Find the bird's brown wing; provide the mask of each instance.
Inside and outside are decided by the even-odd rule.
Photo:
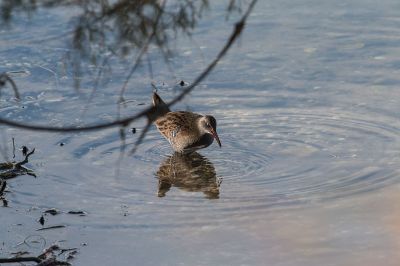
[[[197,118],[202,116],[197,114],[189,112],[179,111],[177,112],[170,112],[158,118],[155,122],[156,125],[161,134],[167,139],[176,151],[181,151],[187,146],[192,144],[198,140],[199,136],[197,126]]]

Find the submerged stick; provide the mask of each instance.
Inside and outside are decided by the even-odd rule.
[[[64,228],[67,226],[63,225],[54,225],[56,226],[52,226],[40,228],[35,231],[38,231],[48,230],[55,229]]]
[[[0,263],[10,263],[27,262],[33,262],[40,263],[43,261],[37,257],[17,257],[15,258],[0,258]]]

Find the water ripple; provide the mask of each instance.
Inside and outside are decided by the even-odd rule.
[[[115,198],[132,204],[136,215],[145,219],[152,213],[157,213],[163,223],[155,220],[148,222],[149,226],[165,224],[169,226],[196,223],[205,223],[215,219],[230,219],[231,216],[268,209],[280,209],[347,197],[353,197],[363,193],[375,191],[399,182],[400,172],[397,167],[400,161],[400,123],[389,117],[378,117],[339,110],[320,109],[304,112],[272,109],[256,111],[249,113],[231,111],[218,120],[222,149],[215,144],[200,152],[205,158],[209,182],[214,177],[209,175],[215,172],[215,178],[223,180],[216,197],[210,200],[202,194],[205,190],[200,182],[180,180],[181,185],[167,190],[165,197],[157,198],[157,180],[155,174],[172,152],[168,144],[156,130],[151,130],[137,153],[131,159],[130,170],[137,182],[133,183],[129,180],[120,179],[121,184],[117,185],[110,193],[115,193]],[[111,154],[118,154],[120,145],[118,138],[106,136],[103,143],[97,141],[91,160],[103,160]],[[80,150],[87,150],[87,143],[82,146]],[[188,188],[192,182],[196,186],[192,189]],[[152,177],[149,179],[137,179],[144,176]],[[84,151],[80,156],[88,156]],[[143,206],[139,207],[139,201]]]

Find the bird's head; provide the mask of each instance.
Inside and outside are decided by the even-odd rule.
[[[218,136],[216,128],[217,127],[217,123],[216,120],[213,116],[207,115],[202,117],[199,120],[199,125],[200,129],[204,132],[212,135],[213,137],[217,142],[220,147],[221,147],[221,143]]]

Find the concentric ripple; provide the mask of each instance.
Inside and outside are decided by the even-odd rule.
[[[212,219],[230,219],[231,215],[238,215],[249,212],[258,212],[263,209],[278,209],[355,196],[367,192],[375,191],[399,182],[400,178],[400,124],[395,118],[387,116],[370,116],[356,113],[321,108],[304,112],[288,109],[254,110],[250,113],[231,110],[225,113],[221,109],[218,129],[222,144],[221,149],[215,144],[199,152],[203,155],[208,179],[206,185],[216,189],[212,182],[214,172],[216,181],[223,180],[212,200],[204,193],[208,188],[202,188],[202,183],[180,179],[180,185],[167,187],[161,199],[157,197],[159,183],[156,174],[165,164],[173,151],[168,144],[153,127],[134,156],[125,158],[121,166],[123,175],[129,175],[128,179],[119,178],[107,192],[109,196],[130,206],[138,219],[134,225],[129,223],[124,226],[177,226],[208,223]],[[89,158],[92,163],[118,157],[121,144],[117,134],[111,134],[90,143],[84,143],[73,153],[80,158]],[[131,136],[128,140],[128,151],[136,139]],[[190,173],[190,164],[180,168]],[[159,218],[148,221],[148,217],[156,214]],[[110,204],[107,200],[97,199],[105,204]],[[192,182],[196,187],[190,188]],[[96,190],[90,196],[95,196]]]
[[[227,133],[223,138],[228,141],[229,147],[223,150],[218,158],[214,162],[222,176],[232,185],[232,190],[225,196],[231,201],[237,199],[239,204],[249,208],[290,205],[304,202],[325,200],[344,197],[378,189],[399,181],[399,172],[397,168],[399,160],[400,134],[399,123],[386,118],[382,121],[376,120],[371,120],[358,114],[348,114],[341,111],[339,116],[334,113],[327,114],[327,110],[317,110],[307,113],[291,112],[286,111],[267,114],[264,110],[257,114],[231,116],[240,118],[240,122],[236,119],[226,120],[221,123]],[[236,133],[235,128],[241,133]]]

